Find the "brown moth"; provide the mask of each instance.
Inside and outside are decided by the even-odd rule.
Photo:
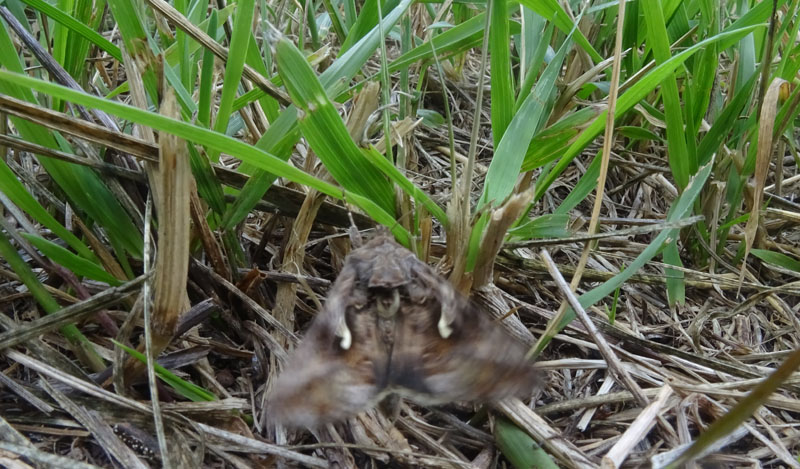
[[[347,418],[378,403],[390,394],[396,394],[424,405],[438,405],[456,401],[491,401],[530,390],[534,380],[533,367],[525,359],[526,348],[454,290],[449,282],[386,234],[381,234],[347,256],[341,272],[330,290],[324,309],[314,320],[303,340],[289,358],[275,385],[270,401],[268,418],[291,427],[313,427]]]

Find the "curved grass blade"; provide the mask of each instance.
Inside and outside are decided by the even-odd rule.
[[[221,133],[225,133],[232,113],[232,107],[241,78],[250,37],[250,33],[255,6],[254,0],[238,0],[235,14],[228,59],[226,63],[222,92],[214,126],[214,130]],[[213,163],[218,161],[220,152],[212,149],[209,153],[209,158]]]
[[[185,398],[193,402],[209,402],[218,400],[214,394],[207,390],[193,383],[183,380],[162,366],[154,362],[154,368],[157,375],[162,380],[179,394]],[[144,354],[117,341],[112,339],[111,341],[117,346],[136,359],[143,363],[148,362]]]
[[[33,235],[29,233],[21,233],[28,241],[52,261],[68,269],[77,275],[86,277],[115,286],[119,286],[122,282],[107,272],[98,264],[74,254],[61,246],[39,236]]]
[[[59,305],[38,280],[35,274],[9,241],[4,233],[0,231],[0,255],[14,272],[18,275],[23,283],[47,314],[51,314],[61,309]],[[102,359],[95,350],[93,345],[79,330],[74,324],[60,326],[59,330],[70,344],[72,349],[80,359],[94,371],[102,371],[105,367]]]
[[[672,228],[661,231],[649,245],[622,271],[599,286],[582,295],[578,299],[581,305],[587,309],[613,292],[645,265],[649,261],[663,250],[666,244],[679,233],[680,228]],[[686,189],[674,202],[667,217],[666,223],[671,223],[684,219],[692,208],[695,201],[700,194],[711,172],[714,159],[699,169],[698,173],[690,182]],[[570,307],[556,328],[554,333],[558,333],[576,317],[574,312]],[[552,336],[544,337],[539,341],[539,347],[533,352],[538,355],[554,337]]]
[[[141,257],[142,241],[139,231],[118,201],[98,175],[89,168],[75,165],[51,158],[39,158],[40,163],[77,208],[86,212],[89,216],[106,229],[110,239],[126,250],[134,257]],[[71,148],[59,146],[55,133],[37,124],[15,117],[10,117],[19,135],[26,140],[54,149],[74,153]],[[17,76],[24,76],[23,68],[9,35],[7,28],[0,28],[0,65],[5,67],[0,72]],[[0,93],[33,103],[38,103],[29,86],[7,81],[0,83]],[[24,197],[17,184],[11,183],[7,186],[18,197]],[[83,249],[76,247],[76,251],[86,254]],[[30,80],[39,81],[32,78],[24,77]]]
[[[374,53],[381,39],[379,28],[376,27],[338,58],[320,75],[319,79],[329,96],[338,95],[338,89],[345,83],[349,82]],[[269,152],[286,162],[291,154],[291,150],[300,137],[300,133],[296,125],[297,117],[297,109],[291,105],[274,121],[268,130],[256,144],[259,149]],[[231,207],[226,214],[223,226],[228,228],[239,223],[261,198],[275,180],[276,175],[257,170],[252,175],[248,183],[241,191],[237,200]],[[384,17],[381,28],[385,31],[390,31],[402,15],[412,4],[414,0],[401,0],[401,2]],[[251,97],[255,99],[265,94],[258,88],[259,93],[253,93]]]
[[[276,62],[285,86],[293,102],[303,113],[298,122],[302,133],[311,147],[337,182],[348,191],[367,197],[389,213],[394,213],[394,193],[391,183],[370,163],[353,141],[339,115],[314,72],[303,55],[291,42],[284,38],[276,44]]]
[[[640,269],[664,248],[666,243],[677,236],[680,229],[675,228],[662,231],[636,258],[632,263],[621,272],[599,286],[579,297],[581,305],[587,308],[611,293]],[[691,179],[685,190],[674,202],[668,214],[666,222],[670,223],[678,221],[686,217],[692,209],[694,203],[704,187],[713,166],[714,158],[704,166],[700,168],[696,176]],[[570,309],[559,329],[563,328],[574,316],[574,312]]]
[[[421,204],[446,227],[448,221],[445,211],[429,197],[427,193],[420,189],[386,158],[372,148],[368,150],[361,150],[367,159],[411,197]]]
[[[107,100],[55,84],[0,69],[0,82],[6,82],[29,88],[86,106],[99,109],[131,121],[149,126],[156,130],[168,132],[190,141],[222,151],[258,167],[298,183],[303,184],[333,197],[343,199],[343,193],[339,188],[318,179],[264,151],[228,136],[154,113],[123,104]]]
[[[536,468],[541,469],[557,469],[559,467],[545,451],[528,434],[504,417],[498,417],[495,422],[494,436],[498,446],[502,453],[511,463],[515,468],[520,469]]]
[[[695,53],[707,45],[719,41],[729,40],[733,38],[740,38],[766,25],[757,25],[725,32],[694,44],[656,67],[639,81],[634,84],[623,94],[619,97],[616,107],[616,115],[621,116],[656,88],[661,81]],[[542,181],[538,182],[534,200],[539,200],[554,181],[581,151],[604,130],[607,112],[607,109],[597,116],[593,122],[584,130],[566,151],[564,155],[549,174]]]
[[[181,121],[123,104],[110,101],[58,85],[0,69],[0,82],[6,82],[52,95],[88,107],[96,108],[134,122],[148,125],[156,130],[171,133],[186,140],[217,149],[259,168],[297,183],[302,184],[337,199],[345,199],[345,194],[340,188],[312,176],[269,153],[239,140]],[[351,197],[354,204],[372,216],[376,211],[376,206],[370,199],[363,197]],[[387,221],[386,215],[375,221],[392,226],[393,221]],[[391,219],[393,211],[384,213]],[[399,231],[394,227],[396,237]]]
[[[69,14],[53,6],[42,0],[20,0],[28,5],[53,19],[75,33],[81,36],[109,54],[113,58],[121,62],[123,61],[122,54],[120,48],[100,34],[79,21]]]

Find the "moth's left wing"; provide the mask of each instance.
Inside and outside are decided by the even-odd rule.
[[[275,385],[269,401],[268,419],[290,427],[316,427],[350,417],[378,402],[381,392],[385,386],[385,373],[389,357],[378,344],[374,315],[368,308],[364,308],[365,292],[360,288],[356,273],[352,265],[346,265],[330,292],[325,307],[315,319],[298,347],[290,356]]]

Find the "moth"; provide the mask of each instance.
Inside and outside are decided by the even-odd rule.
[[[289,427],[315,427],[345,419],[373,406],[392,393],[423,405],[440,405],[456,401],[490,401],[532,390],[535,372],[525,357],[527,349],[455,290],[451,284],[386,233],[382,233],[348,255],[341,272],[332,286],[322,311],[315,317],[304,338],[287,360],[284,370],[277,380],[268,404],[268,418]]]

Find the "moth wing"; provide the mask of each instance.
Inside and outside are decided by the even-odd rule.
[[[415,285],[409,286],[409,291],[429,291],[429,295],[411,303],[401,314],[392,361],[391,380],[402,394],[423,404],[435,405],[456,401],[492,401],[530,391],[536,381],[532,363],[525,359],[527,348],[511,336],[469,301],[455,291],[451,285],[423,264],[426,270],[416,276]],[[446,318],[448,327],[446,331],[442,331],[442,318]]]
[[[290,356],[274,387],[269,403],[269,418],[290,427],[315,427],[347,418],[377,403],[385,383],[385,373],[389,355],[380,353],[376,328],[370,312],[359,308],[359,298],[367,294],[358,288],[356,270],[347,264],[331,289],[324,310],[316,317],[300,344]]]

